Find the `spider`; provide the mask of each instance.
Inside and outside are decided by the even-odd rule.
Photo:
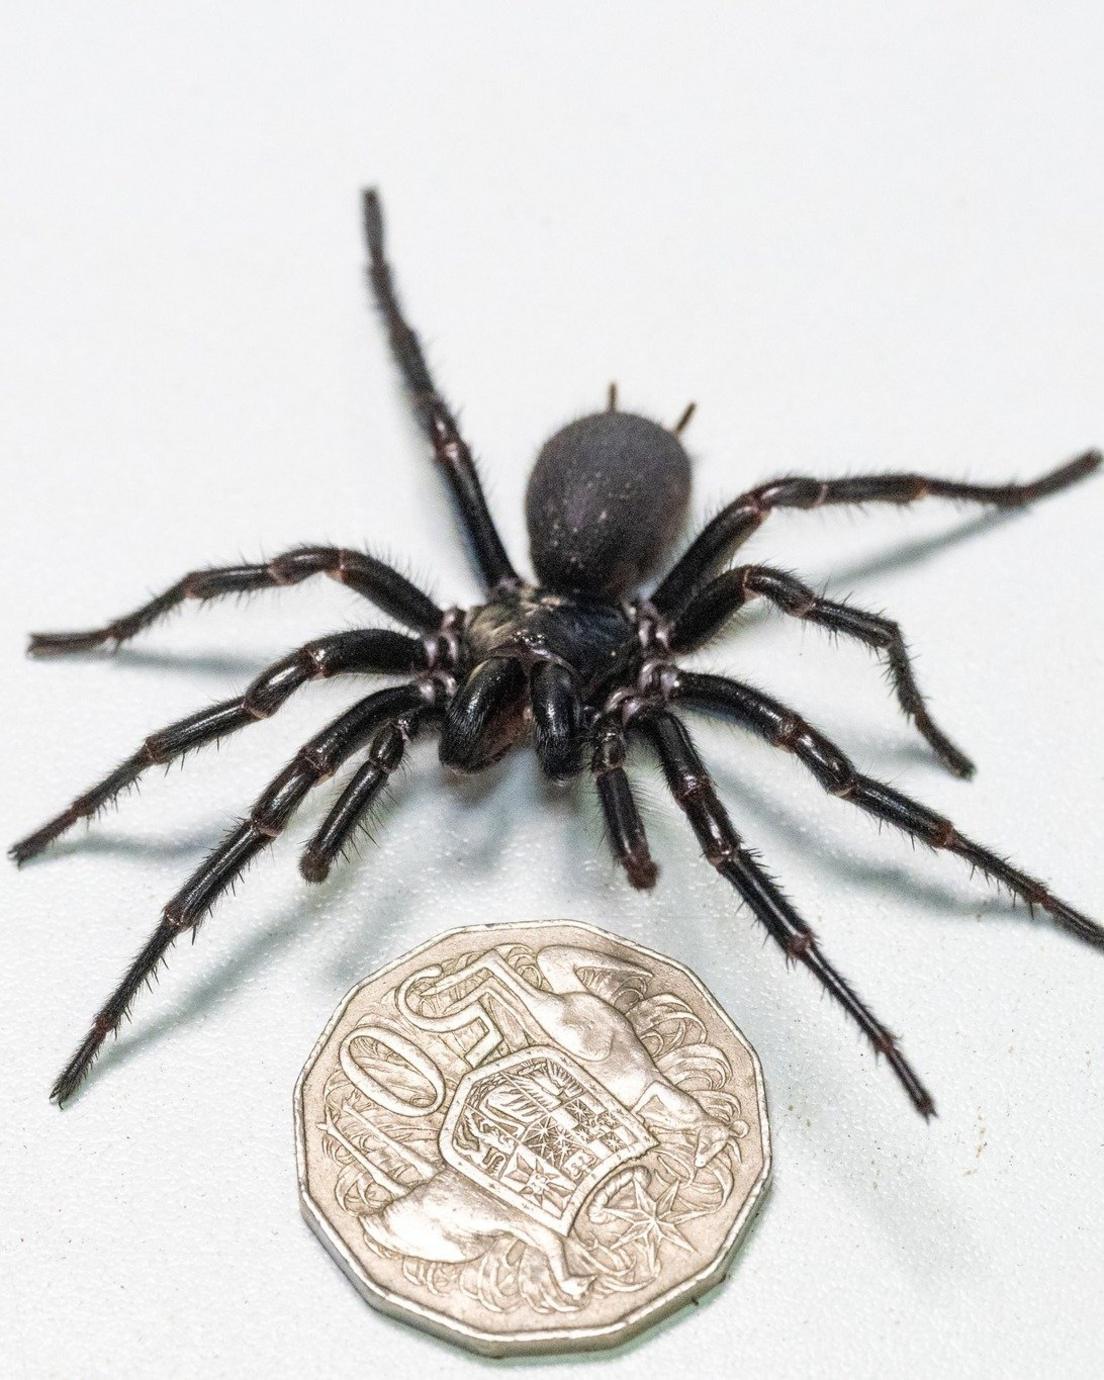
[[[741,680],[684,669],[677,659],[708,642],[747,602],[760,597],[781,612],[865,644],[884,655],[900,707],[948,770],[968,778],[973,764],[934,722],[920,693],[900,628],[887,618],[820,596],[792,575],[765,565],[728,566],[734,552],[777,510],[878,502],[905,504],[930,496],[1015,508],[1065,488],[1099,468],[1101,452],[1090,450],[1031,483],[984,486],[900,473],[823,480],[789,475],[751,489],[728,504],[703,528],[646,597],[637,593],[678,535],[690,497],[690,462],[679,436],[694,406],[671,429],[620,409],[612,384],[606,409],[572,422],[543,444],[529,480],[525,507],[536,583],[517,575],[486,505],[469,446],[431,377],[419,340],[403,316],[386,256],[380,197],[370,189],[363,200],[370,280],[413,410],[452,495],[486,599],[472,608],[441,608],[397,570],[358,550],[301,546],[266,562],[193,571],[133,612],[91,631],[32,635],[29,651],[36,655],[75,652],[130,639],[182,602],[289,585],[323,572],[365,597],[410,632],[371,627],[320,637],[264,669],[240,695],[156,731],[114,771],[10,851],[23,864],[76,823],[97,813],[148,769],[272,715],[308,680],[335,675],[388,675],[403,681],[360,698],[307,743],[165,906],[155,930],[102,1008],[51,1092],[59,1105],[70,1097],[178,936],[196,929],[215,901],[283,830],[306,795],[352,758],[357,767],[302,854],[300,869],[307,882],[322,882],[421,729],[437,731],[442,764],[475,773],[530,739],[544,773],[560,782],[589,768],[614,854],[634,888],[652,888],[657,874],[625,765],[631,739],[651,750],[710,864],[732,885],[788,958],[809,968],[886,1059],[920,1114],[933,1114],[933,1100],[888,1030],[829,961],[817,939],[735,828],[683,723],[683,709],[721,716],[796,757],[824,790],[935,849],[952,853],[1097,947],[1104,946],[1104,929],[929,808],[857,770],[843,751],[797,712]]]

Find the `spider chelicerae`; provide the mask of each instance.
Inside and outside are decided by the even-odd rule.
[[[60,1104],[72,1094],[174,941],[199,922],[250,861],[283,831],[305,796],[351,758],[358,766],[301,856],[303,878],[321,883],[402,760],[407,744],[423,728],[438,732],[440,761],[463,772],[478,772],[530,738],[544,772],[558,781],[590,769],[614,854],[634,888],[651,888],[657,875],[625,765],[628,744],[637,739],[655,755],[710,864],[733,886],[790,960],[807,966],[886,1058],[919,1112],[932,1114],[932,1099],[888,1030],[830,963],[810,929],[736,830],[684,725],[681,710],[719,715],[797,757],[823,789],[936,849],[951,852],[1094,945],[1104,945],[1104,929],[999,856],[961,834],[949,820],[886,784],[859,773],[841,749],[789,707],[737,679],[685,670],[676,658],[704,644],[743,606],[758,596],[784,613],[865,643],[884,655],[901,708],[950,772],[969,777],[973,764],[933,721],[918,688],[900,628],[888,619],[818,595],[790,573],[757,564],[725,568],[736,550],[776,509],[876,502],[907,503],[931,496],[1014,508],[1065,488],[1099,468],[1101,452],[1089,451],[1031,483],[984,486],[900,473],[822,480],[788,475],[743,493],[712,518],[648,595],[637,592],[679,533],[690,496],[690,463],[679,437],[694,407],[671,429],[619,409],[612,385],[606,410],[569,423],[542,446],[529,482],[526,507],[535,584],[517,575],[490,516],[467,442],[431,377],[418,339],[402,314],[385,254],[380,198],[373,190],[363,196],[370,278],[413,409],[452,494],[486,597],[477,607],[442,609],[401,573],[361,551],[319,546],[298,547],[266,562],[193,571],[136,611],[91,631],[33,635],[29,651],[38,656],[125,642],[182,602],[293,584],[323,572],[353,589],[411,632],[363,628],[313,640],[261,672],[243,694],[154,732],[114,771],[11,851],[22,864],[80,820],[93,816],[148,769],[275,713],[308,680],[340,674],[401,676],[403,683],[363,696],[307,743],[164,908],[160,922],[99,1013],[51,1092]]]

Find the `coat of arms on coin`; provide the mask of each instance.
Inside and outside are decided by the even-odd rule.
[[[770,1146],[762,1074],[753,1049],[697,978],[677,962],[590,926],[567,921],[472,927],[450,931],[375,973],[349,993],[319,1040],[296,1086],[295,1108],[301,1201],[306,1217],[370,1304],[490,1355],[607,1346],[623,1340],[720,1281],[770,1179]]]

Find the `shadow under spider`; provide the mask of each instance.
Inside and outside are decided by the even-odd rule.
[[[357,855],[328,880],[324,890],[297,893],[273,922],[247,938],[226,961],[190,986],[179,1005],[137,1030],[129,1031],[104,1053],[103,1068],[118,1066],[180,1025],[216,1007],[245,979],[315,925],[336,900],[365,879]],[[826,843],[817,852],[817,864],[847,885],[880,891],[892,890],[923,905],[927,915],[942,911],[956,919],[1003,915],[1022,917],[1025,912],[998,893],[968,895],[950,885],[922,879],[907,864],[879,863],[856,858]],[[371,944],[370,933],[393,929],[416,902],[417,895],[393,884],[407,873],[401,856],[391,852],[393,876],[382,876],[380,889],[368,893],[367,931],[360,919],[339,929],[334,961],[325,965],[342,993],[367,972],[361,956]],[[510,806],[496,812],[485,807],[504,777],[504,765],[485,773],[455,780],[466,816],[481,806],[488,825],[479,843],[465,837],[463,869],[487,872],[498,864],[504,830],[509,830]],[[714,773],[740,824],[744,820],[768,820],[777,835],[795,837],[800,813],[782,808],[771,795],[738,776],[728,763]],[[377,827],[384,834],[388,816],[404,806],[418,807],[413,793],[404,800],[401,784],[362,839],[359,851],[370,856],[379,846],[373,837]],[[656,807],[655,820],[674,849],[692,850],[694,845],[679,828],[676,812]],[[724,915],[708,917],[720,928],[742,911],[722,900]],[[442,788],[424,768],[436,765],[424,762],[409,769],[424,772],[423,788],[435,791]],[[201,838],[170,846],[175,852],[211,843],[209,830]],[[295,851],[291,847],[272,860],[283,862]],[[147,851],[156,851],[156,842],[149,841]]]
[[[104,1052],[102,1070],[123,1067],[131,1058],[179,1029],[181,1022],[188,1022],[216,1008],[275,955],[320,926],[332,923],[326,913],[338,898],[365,879],[355,857],[319,891],[297,892],[272,921],[248,936],[226,960],[190,985],[180,1002],[138,1029],[130,1028]],[[368,894],[365,915],[335,929],[336,960],[325,965],[337,985],[335,1000],[387,955],[370,958],[372,935],[394,930],[417,901],[417,895],[393,884],[407,872],[402,855],[391,853],[390,873],[379,878],[381,886]],[[819,862],[846,883],[879,889],[891,888],[922,902],[930,910],[954,911],[960,916],[977,916],[979,911],[1010,911],[1011,907],[994,896],[967,898],[945,886],[922,882],[905,866],[869,864],[826,847],[818,855]],[[723,788],[741,813],[769,818],[780,832],[794,834],[795,815],[778,807],[767,795],[742,781],[727,780]],[[487,827],[496,856],[509,811],[487,813],[495,828]],[[491,792],[495,782],[483,777],[465,779],[481,799]],[[717,933],[738,914],[725,899]],[[478,860],[469,842],[465,843],[465,869]],[[293,846],[271,860],[285,864],[295,855]],[[374,851],[376,844],[367,836],[361,846],[366,853]],[[385,809],[387,815],[404,802],[395,799]],[[78,1101],[90,1084],[78,1088],[71,1101]],[[733,942],[741,939],[737,930],[728,927]],[[484,871],[497,860],[487,857]],[[209,832],[201,842],[210,842]]]
[[[101,1073],[124,1066],[129,1060],[164,1037],[178,1031],[182,1022],[190,1022],[221,1004],[257,969],[306,932],[302,897],[285,907],[276,921],[252,934],[220,965],[191,985],[182,997],[180,1004],[163,1011],[161,1015],[138,1028],[126,1027],[125,1032],[105,1048],[101,1063]],[[87,1081],[77,1088],[68,1102],[75,1105],[92,1085]],[[319,897],[315,908],[321,909]]]
[[[96,649],[66,653],[65,659],[68,664],[99,664],[109,659],[114,665],[141,670],[164,671],[192,671],[207,675],[252,677],[257,671],[276,656],[282,655],[286,648],[273,654],[261,650],[255,657],[231,653],[154,650],[124,646],[112,651]]]
[[[917,876],[916,869],[904,863],[878,862],[856,857],[842,850],[834,838],[821,837],[813,844],[818,870],[829,871],[847,885],[857,884],[867,889],[894,890],[906,900],[921,902],[928,915],[940,910],[954,916],[975,918],[989,914],[1032,920],[1026,908],[995,889],[970,894],[951,881],[944,883]],[[769,820],[776,837],[798,838],[801,813],[784,809],[773,796],[748,782],[745,776],[737,777],[731,763],[711,767],[711,772],[727,803],[732,803],[736,831],[748,833],[745,821]],[[918,844],[910,849],[910,856],[925,861],[937,855]],[[908,844],[909,840],[890,826],[882,826],[875,832]],[[748,844],[758,851],[753,822]],[[832,917],[825,917],[830,927]],[[765,861],[771,867],[769,854]]]
[[[212,844],[210,829],[206,828],[173,837],[150,837],[118,831],[89,831],[80,836],[59,841],[48,854],[28,860],[24,866],[31,868],[41,866],[50,861],[76,855],[112,855],[131,860],[164,859],[195,855]]]
[[[317,928],[332,926],[339,936],[347,930],[348,943],[340,943],[336,961],[326,966],[338,985],[334,1002],[389,955],[364,958],[371,950],[373,936],[403,925],[418,895],[394,883],[409,874],[408,857],[391,849],[390,872],[376,879],[381,885],[369,892],[364,913],[339,929],[329,916],[339,898],[364,881],[364,872],[358,865],[357,851],[372,854],[379,847],[372,836],[395,809],[417,804],[414,798],[402,800],[404,782],[400,782],[369,830],[362,833],[359,848],[322,888],[301,886],[273,919],[248,935],[226,959],[189,985],[179,1002],[139,1028],[127,1027],[103,1052],[101,1070],[120,1068],[137,1054],[177,1030],[182,1022],[189,1022],[217,1007],[274,956]],[[486,871],[495,863],[509,811],[503,810],[500,818],[484,810],[488,822],[485,851],[465,841],[465,864],[475,863]],[[478,807],[503,778],[502,765],[476,777],[459,777],[460,792],[470,806]],[[209,828],[181,844],[166,843],[166,852],[195,851],[211,846],[218,836]],[[296,840],[288,837],[283,848],[270,856],[269,862],[295,866]],[[422,784],[440,790],[423,761],[410,768],[427,778]],[[85,1081],[68,1101],[75,1104],[91,1085]],[[317,801],[314,812],[322,812],[324,801]],[[150,841],[150,851],[157,851],[156,841]]]
[[[819,582],[830,588],[837,588],[842,584],[861,583],[869,578],[906,569],[919,564],[956,545],[982,535],[1023,516],[1023,512],[1014,510],[998,510],[970,520],[942,532],[891,548],[885,552],[863,558],[848,566],[834,568],[821,576]],[[811,583],[819,583],[814,577]]]

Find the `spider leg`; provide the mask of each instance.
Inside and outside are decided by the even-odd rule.
[[[448,481],[477,566],[488,589],[518,584],[518,577],[511,564],[488,509],[472,456],[454,417],[432,380],[418,337],[403,316],[385,253],[382,209],[378,194],[373,188],[363,194],[364,225],[369,255],[368,277],[386,324],[392,352],[403,376],[417,418]]]
[[[61,1104],[71,1096],[88,1071],[108,1033],[118,1028],[139,989],[154,973],[170,947],[182,932],[196,929],[217,898],[239,877],[249,862],[282,832],[304,796],[355,751],[380,723],[416,709],[425,703],[424,686],[411,685],[379,691],[358,702],[310,740],[257,798],[247,819],[232,830],[165,906],[160,923],[94,1019],[88,1034],[53,1086],[52,1097]]]
[[[109,642],[121,645],[186,600],[206,600],[228,594],[296,584],[315,574],[325,573],[371,601],[404,625],[426,633],[438,632],[446,618],[445,612],[396,570],[366,554],[342,548],[311,546],[287,551],[269,562],[192,571],[141,607],[98,628],[74,632],[31,634],[28,651],[37,656],[89,650]]]
[[[742,566],[724,573],[696,592],[670,623],[666,638],[672,651],[687,651],[707,641],[735,611],[756,594],[764,597],[782,612],[858,640],[884,653],[900,706],[949,771],[966,778],[973,774],[974,765],[933,722],[918,686],[900,627],[892,620],[821,597],[790,574],[764,566]]]
[[[878,1053],[884,1055],[918,1111],[927,1118],[935,1112],[932,1098],[898,1048],[894,1037],[825,958],[812,931],[742,841],[716,793],[715,787],[682,722],[668,711],[646,711],[635,717],[632,724],[650,739],[661,763],[671,791],[693,828],[708,862],[733,885],[790,960],[798,960],[811,969],[823,986],[857,1023]]]
[[[654,887],[659,871],[651,856],[644,826],[625,770],[626,744],[624,729],[616,717],[604,716],[596,725],[591,770],[603,812],[607,833],[614,856],[624,868],[630,883],[636,889],[647,890]]]
[[[312,641],[262,671],[239,698],[223,701],[147,736],[140,749],[57,816],[9,849],[18,865],[35,856],[81,819],[94,816],[152,765],[165,764],[191,750],[274,714],[305,681],[345,673],[414,674],[429,669],[429,654],[424,642],[393,631],[365,629],[340,633]]]
[[[1101,452],[1093,449],[1033,481],[1000,485],[975,485],[904,473],[854,477],[827,481],[798,477],[782,478],[749,491],[729,504],[701,531],[649,599],[661,613],[669,614],[680,608],[704,579],[758,529],[771,511],[777,508],[809,509],[829,505],[882,501],[903,504],[931,496],[989,504],[999,508],[1016,508],[1063,489],[1095,471],[1101,465]]]
[[[772,745],[793,752],[826,791],[856,805],[935,849],[955,853],[1032,908],[1039,906],[1064,927],[1092,944],[1104,947],[1104,928],[1054,895],[1042,883],[1012,866],[1009,862],[959,833],[951,821],[884,783],[859,773],[835,744],[791,710],[758,690],[724,677],[679,671],[671,684],[671,695],[692,707],[718,713],[765,738]]]
[[[414,739],[422,725],[437,713],[431,706],[423,706],[383,726],[370,741],[364,761],[306,847],[300,861],[300,871],[305,880],[318,884],[326,879],[334,861],[341,854],[351,834],[360,825],[392,775],[401,765],[407,744]]]

